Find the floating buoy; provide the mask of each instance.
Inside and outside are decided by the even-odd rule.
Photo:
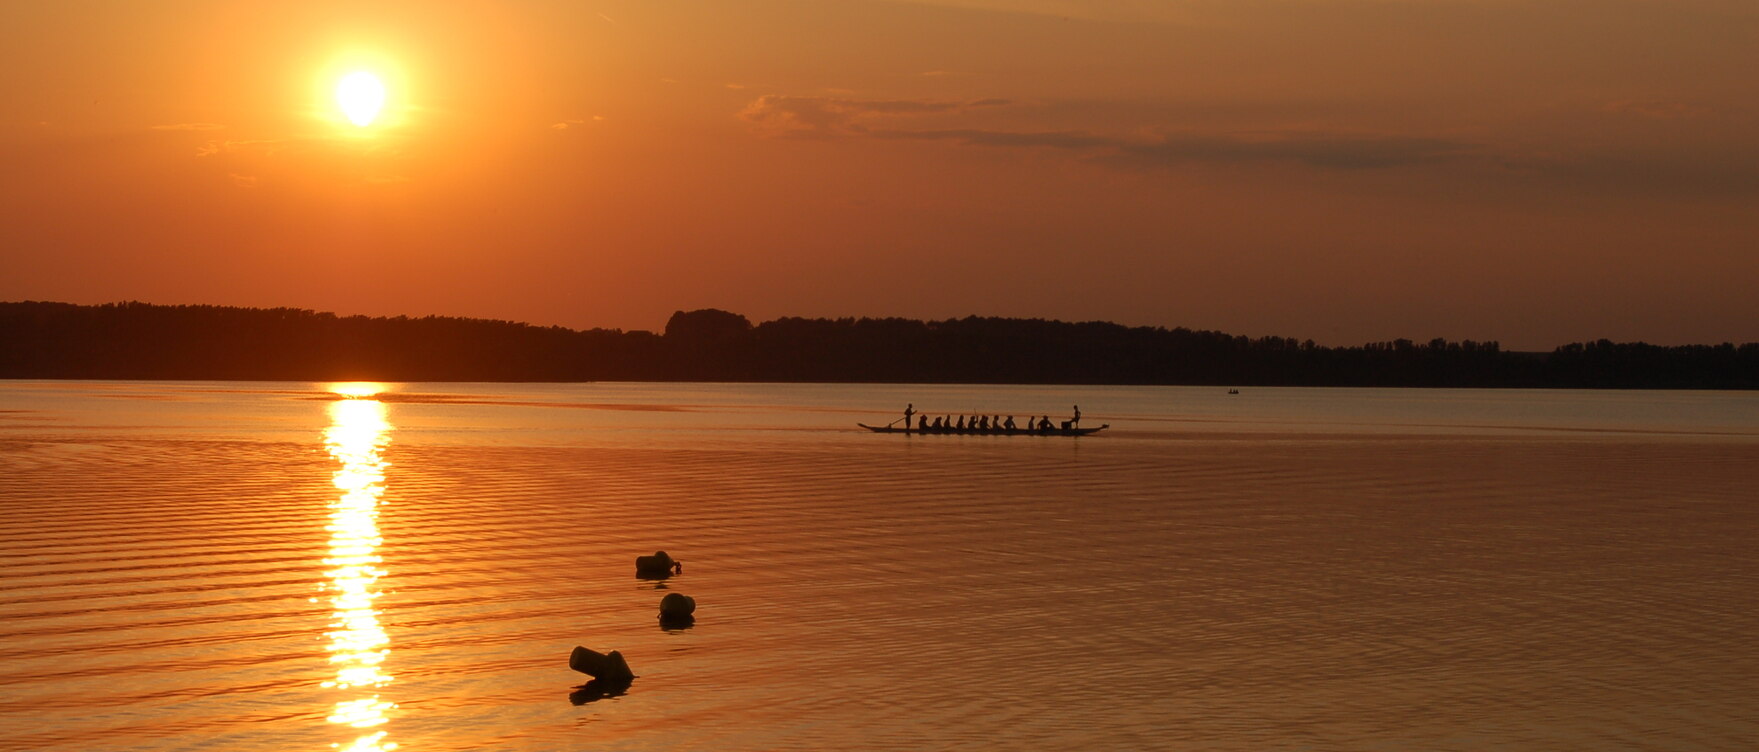
[[[662,577],[680,573],[682,568],[681,562],[670,557],[663,549],[650,556],[638,556],[636,560],[636,571],[638,576],[645,576]]]
[[[664,596],[660,602],[659,611],[660,619],[685,619],[692,618],[697,603],[692,597],[673,592]]]
[[[629,682],[635,677],[625,659],[619,651],[602,654],[581,646],[576,646],[570,655],[569,668],[607,682]]]

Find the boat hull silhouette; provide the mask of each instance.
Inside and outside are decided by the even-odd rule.
[[[1089,435],[1109,428],[1109,424],[1091,428],[1072,428],[1066,429],[1058,427],[1047,430],[1008,429],[920,429],[914,428],[908,429],[891,426],[872,426],[862,423],[856,423],[861,427],[876,433],[892,434],[931,435],[973,435],[996,436],[1080,436]]]

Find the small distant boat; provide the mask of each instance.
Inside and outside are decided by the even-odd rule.
[[[1037,436],[1080,436],[1089,435],[1109,428],[1109,423],[1093,428],[1068,428],[1054,427],[1048,430],[1030,430],[1019,428],[1012,430],[1004,429],[919,429],[913,428],[909,429],[892,426],[872,426],[862,423],[856,423],[861,427],[876,433],[892,434],[949,435]]]

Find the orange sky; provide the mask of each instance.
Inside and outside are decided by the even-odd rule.
[[[305,307],[346,313],[481,316],[578,327],[659,328],[675,308],[722,307],[752,316],[1030,316],[1216,329],[1351,344],[1398,337],[1494,339],[1523,350],[1600,337],[1668,343],[1759,341],[1759,6],[1748,0],[1421,0],[785,2],[623,0],[519,3],[111,2],[0,3],[0,300],[121,301]],[[375,69],[391,89],[383,123],[362,130],[343,123],[327,89],[352,67]]]

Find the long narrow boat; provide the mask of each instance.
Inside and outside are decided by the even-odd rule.
[[[1059,427],[1048,430],[1004,429],[954,429],[936,430],[908,429],[891,426],[872,426],[862,423],[856,423],[861,427],[876,433],[923,435],[984,435],[1007,436],[1082,436],[1092,434],[1108,428],[1109,423],[1093,428],[1078,428],[1064,429]]]

